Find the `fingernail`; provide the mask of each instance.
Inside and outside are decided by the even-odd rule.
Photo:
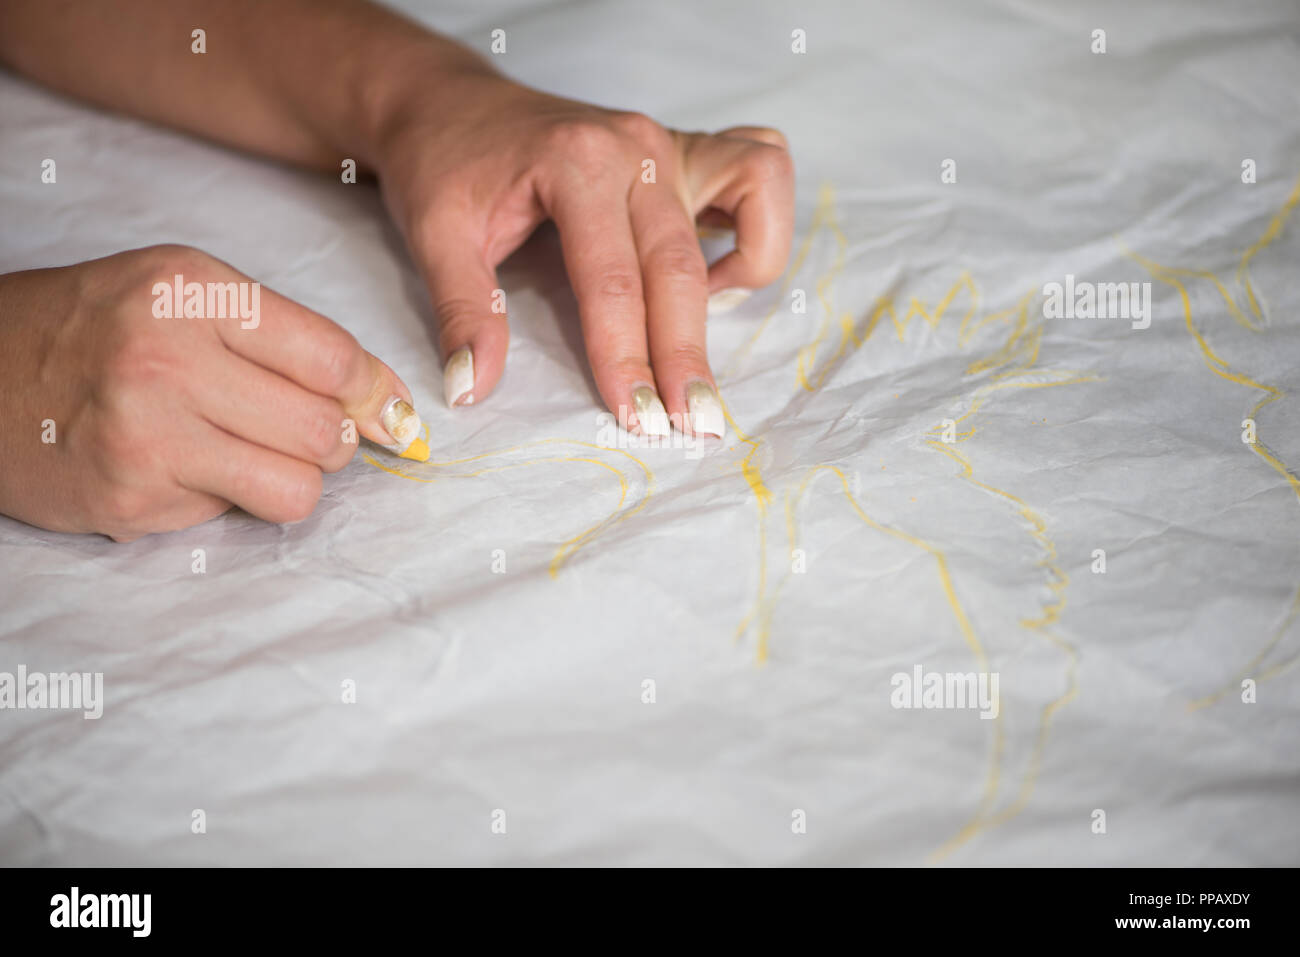
[[[444,368],[444,397],[449,407],[473,404],[474,369],[472,352],[469,347],[461,347],[448,358]]]
[[[637,424],[643,433],[654,436],[668,436],[671,430],[666,410],[660,398],[654,389],[648,386],[640,386],[635,389],[632,396],[633,405]]]
[[[401,454],[407,451],[415,441],[419,441],[422,424],[420,417],[409,403],[398,396],[391,396],[384,406],[380,414],[380,421],[385,430],[393,440],[393,444],[384,447],[392,451]]]
[[[708,303],[708,313],[712,315],[724,313],[734,309],[748,299],[752,294],[752,290],[741,287],[730,287],[718,291],[709,296]]]
[[[696,381],[687,386],[687,403],[693,432],[697,435],[709,434],[722,438],[725,434],[725,418],[720,399],[715,389],[708,382]]]

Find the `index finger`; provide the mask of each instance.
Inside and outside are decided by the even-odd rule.
[[[602,189],[571,188],[562,192],[550,212],[559,230],[565,265],[578,302],[585,346],[597,387],[608,408],[619,413],[623,427],[659,435],[669,434],[667,416],[653,384],[654,380],[649,363],[641,270],[625,195],[618,185]]]
[[[386,364],[362,348],[354,336],[335,322],[259,284],[250,282],[247,289],[239,289],[239,321],[222,321],[215,324],[223,343],[233,352],[316,393],[336,399],[356,422],[358,431],[368,439],[403,452],[420,436],[421,422],[411,406],[411,394],[403,382]]]

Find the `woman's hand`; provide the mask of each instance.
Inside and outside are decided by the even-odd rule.
[[[788,255],[793,224],[793,172],[782,134],[760,127],[737,127],[712,135],[670,131],[640,114],[611,111],[533,91],[498,74],[488,59],[380,5],[362,0],[222,0],[137,0],[133,17],[123,17],[112,5],[10,0],[0,6],[0,61],[58,90],[250,150],[333,172],[347,159],[378,174],[388,203],[429,286],[440,322],[447,400],[461,405],[484,399],[498,383],[506,353],[507,334],[494,268],[547,218],[556,221],[578,303],[588,354],[602,398],[624,423],[648,432],[667,432],[663,405],[686,430],[721,435],[726,427],[704,349],[708,295],[732,287],[760,287],[779,277]],[[737,249],[709,268],[701,257],[695,221],[735,224]],[[214,42],[196,56],[188,38],[200,21]]]
[[[705,325],[709,295],[726,289],[764,286],[780,276],[789,254],[793,220],[793,168],[782,134],[770,129],[742,126],[711,135],[670,131],[641,114],[611,111],[543,94],[520,86],[480,67],[440,77],[436,101],[417,90],[396,99],[373,157],[387,203],[428,283],[439,321],[447,401],[455,406],[482,400],[498,383],[506,356],[508,332],[494,269],[547,218],[556,221],[566,268],[577,298],[587,352],[601,396],[624,424],[646,433],[667,434],[665,408],[679,428],[722,436],[726,425],[707,358]],[[696,221],[735,223],[736,248],[709,268],[701,254]]]
[[[120,541],[198,524],[236,505],[273,522],[297,521],[310,513],[321,494],[322,473],[342,468],[355,452],[358,434],[387,445],[407,445],[420,422],[409,410],[410,393],[387,366],[361,348],[349,333],[329,320],[259,286],[224,263],[192,248],[161,246],[127,252],[76,265],[0,276],[0,393],[6,413],[0,417],[0,512],[50,530],[104,533]],[[186,317],[190,282],[203,284],[202,317]],[[220,301],[206,297],[208,283],[216,283]],[[175,297],[177,277],[182,277],[182,299]]]

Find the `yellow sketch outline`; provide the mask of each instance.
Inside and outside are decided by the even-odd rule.
[[[1119,245],[1126,256],[1145,268],[1153,278],[1177,289],[1183,311],[1185,327],[1196,343],[1205,366],[1214,374],[1236,384],[1262,391],[1266,394],[1246,414],[1253,421],[1263,408],[1285,396],[1281,389],[1261,382],[1244,373],[1237,372],[1211,347],[1194,319],[1188,289],[1179,277],[1201,278],[1213,283],[1235,320],[1253,332],[1259,332],[1259,327],[1246,318],[1224,285],[1212,271],[1166,267],[1133,251],[1120,240]],[[1282,206],[1272,218],[1260,238],[1242,254],[1235,274],[1238,283],[1245,289],[1252,314],[1259,320],[1263,319],[1249,275],[1249,261],[1282,234],[1286,221],[1300,201],[1300,177]],[[1211,706],[1239,687],[1280,643],[1285,634],[1300,615],[1300,582],[1285,617],[1270,639],[1236,677],[1216,691],[1190,702],[1189,711]],[[1300,502],[1300,478],[1264,443],[1257,429],[1255,442],[1248,447],[1286,479]],[[1294,664],[1297,658],[1293,657],[1267,669],[1254,677],[1258,683],[1268,680]]]
[[[430,484],[442,480],[454,478],[470,478],[511,469],[563,462],[584,463],[606,469],[618,478],[620,485],[619,503],[614,510],[601,521],[559,545],[549,565],[549,574],[554,579],[564,563],[602,531],[613,527],[643,509],[653,494],[654,478],[652,471],[641,459],[624,450],[573,439],[547,438],[459,459],[419,463],[419,470],[441,469],[504,456],[531,447],[554,444],[568,444],[621,455],[637,465],[644,473],[646,488],[640,500],[630,509],[623,509],[630,486],[627,476],[621,469],[590,456],[551,456],[483,468],[468,473],[439,474],[423,477],[383,463],[368,453],[363,453],[363,460],[374,467],[407,480]],[[404,460],[400,460],[407,469],[417,466],[406,465]]]

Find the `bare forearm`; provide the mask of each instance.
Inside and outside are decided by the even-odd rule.
[[[16,71],[68,95],[249,150],[306,165],[337,169],[341,156],[354,157],[363,167],[372,165],[384,124],[417,77],[427,78],[427,97],[454,100],[455,77],[467,73],[491,69],[462,47],[366,0],[8,0],[0,6],[0,60]],[[193,52],[194,30],[203,30],[206,53]]]

